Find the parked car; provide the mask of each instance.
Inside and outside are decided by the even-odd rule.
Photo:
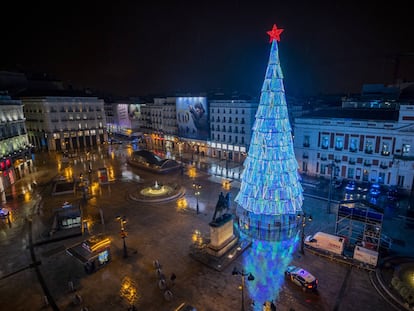
[[[313,291],[317,290],[318,282],[317,278],[311,274],[311,273],[304,269],[300,267],[292,265],[288,266],[285,272],[285,277],[295,284],[301,287],[303,291]]]
[[[393,201],[394,201],[398,200],[399,197],[398,188],[394,186],[391,186],[388,190],[387,194],[388,200]]]
[[[0,220],[1,218],[6,219],[8,216],[9,218],[10,213],[8,209],[0,207]]]
[[[347,192],[350,192],[355,190],[356,189],[356,185],[355,181],[349,181],[346,186],[345,188]]]
[[[375,198],[379,196],[381,194],[380,185],[376,183],[375,183],[371,185],[369,192],[370,196]]]
[[[358,193],[360,194],[364,194],[368,193],[369,188],[369,184],[368,186],[365,182],[365,184],[362,184],[358,185],[357,190]]]

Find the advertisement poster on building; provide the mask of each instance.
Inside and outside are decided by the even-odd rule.
[[[201,140],[207,140],[209,137],[209,117],[206,97],[178,97],[176,103],[178,128],[179,136],[187,138],[191,138]]]

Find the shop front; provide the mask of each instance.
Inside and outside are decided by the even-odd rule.
[[[86,273],[89,274],[93,273],[98,270],[107,265],[111,261],[110,244],[111,242],[109,238],[101,235],[96,235],[78,244],[66,249],[66,253],[78,260],[84,267]]]

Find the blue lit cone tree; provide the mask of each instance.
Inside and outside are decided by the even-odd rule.
[[[283,81],[283,75],[280,64],[277,41],[280,41],[280,35],[283,29],[277,29],[275,24],[272,30],[267,32],[270,36],[271,48],[269,60],[252,131],[252,137],[242,173],[240,190],[235,199],[238,205],[237,212],[240,230],[250,236],[264,240],[283,240],[292,236],[297,233],[297,224],[296,215],[302,212],[303,190],[299,180],[298,167],[294,152],[291,126],[289,120]]]
[[[260,101],[252,131],[252,137],[241,180],[241,188],[235,199],[237,206],[237,214],[241,233],[250,237],[254,240],[248,254],[243,258],[244,270],[250,272],[255,276],[255,280],[246,284],[250,298],[255,302],[254,311],[262,310],[262,304],[266,301],[276,301],[284,282],[284,271],[292,260],[293,254],[299,239],[297,227],[297,214],[302,212],[303,196],[303,190],[299,180],[298,166],[294,153],[293,142],[284,89],[282,71],[280,66],[277,42],[283,29],[277,29],[275,24],[272,30],[267,32],[270,36],[271,48],[269,61],[261,93]]]

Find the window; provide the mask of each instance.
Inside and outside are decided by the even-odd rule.
[[[389,168],[388,167],[387,163],[385,161],[381,161],[380,164],[380,168],[385,169]]]
[[[353,167],[349,167],[348,169],[347,178],[349,179],[353,179],[354,177],[355,169]]]
[[[381,155],[387,156],[390,155],[389,147],[389,143],[385,142],[383,142],[382,146]]]
[[[308,153],[309,152],[305,151],[303,153],[303,159],[308,159],[309,157]]]
[[[329,140],[328,136],[323,136],[322,139],[322,149],[328,149],[329,145]]]
[[[402,149],[402,155],[406,155],[410,153],[410,144],[403,144]]]
[[[335,150],[342,150],[343,148],[343,137],[337,137],[335,141]]]
[[[384,184],[385,176],[385,172],[379,172],[378,177],[378,183],[380,184]]]
[[[364,162],[364,166],[371,166],[372,164],[371,160],[369,159],[365,159]]]
[[[372,140],[367,140],[365,146],[365,153],[372,154],[373,152],[373,144]]]
[[[397,183],[399,187],[403,187],[404,185],[404,176],[399,175],[398,177],[398,181]]]
[[[355,158],[351,157],[349,159],[349,164],[355,164],[356,162]]]
[[[325,164],[321,164],[320,169],[320,174],[324,174],[322,175],[326,174],[327,169],[327,165]]]
[[[308,170],[308,164],[305,160],[304,162],[303,160],[302,167],[303,172],[307,172]]]
[[[305,135],[304,138],[303,146],[305,147],[309,147],[310,145],[310,137],[309,135]]]
[[[356,138],[351,138],[349,149],[350,152],[355,152],[357,151],[358,141]]]

